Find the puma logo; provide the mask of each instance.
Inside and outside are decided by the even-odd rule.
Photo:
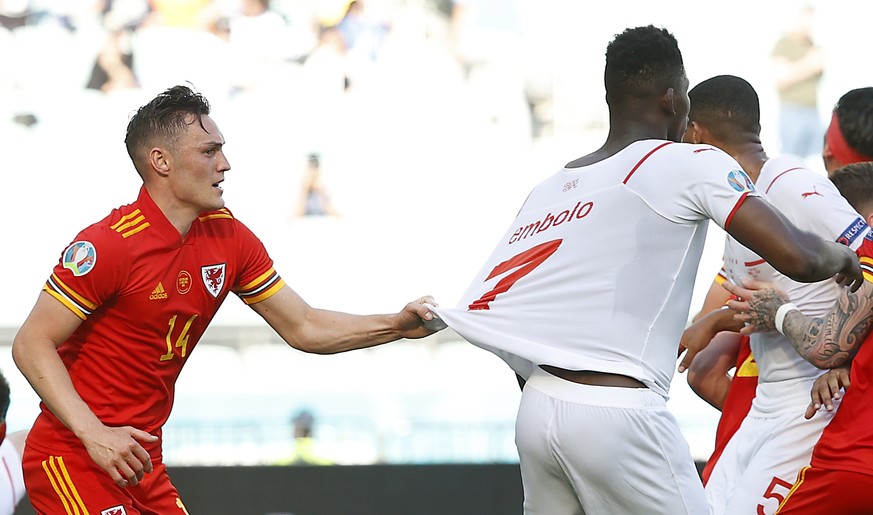
[[[806,198],[813,195],[823,196],[822,194],[816,191],[815,187],[814,186],[813,191],[809,192],[802,193],[802,198]]]

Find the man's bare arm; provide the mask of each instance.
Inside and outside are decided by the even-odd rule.
[[[851,360],[870,331],[873,324],[873,283],[865,281],[856,293],[842,288],[840,296],[829,313],[821,317],[809,317],[797,310],[791,310],[785,316],[782,326],[782,330],[799,354],[816,367],[825,369],[843,365]],[[767,283],[748,281],[743,287],[725,283],[725,289],[744,300],[740,301],[729,301],[729,306],[739,313],[737,319],[749,324],[741,331],[746,334],[758,331],[776,330],[775,315],[778,308],[789,301],[786,294]]]

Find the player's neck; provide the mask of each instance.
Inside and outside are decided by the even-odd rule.
[[[167,219],[176,229],[179,233],[181,238],[185,238],[194,220],[198,217],[200,213],[190,205],[182,203],[174,196],[157,188],[150,188],[146,187],[152,199]]]
[[[756,183],[762,169],[768,158],[768,157],[762,146],[759,142],[749,142],[751,143],[741,144],[727,151],[740,165],[752,181]]]

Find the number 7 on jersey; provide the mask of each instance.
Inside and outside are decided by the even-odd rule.
[[[490,310],[490,303],[498,295],[506,292],[520,279],[527,275],[552,255],[560,246],[563,240],[555,239],[538,245],[518,254],[494,267],[485,281],[489,280],[499,275],[515,270],[507,275],[498,282],[493,289],[487,292],[468,306],[468,310]]]

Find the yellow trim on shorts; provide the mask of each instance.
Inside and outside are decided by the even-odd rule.
[[[68,473],[62,457],[49,456],[49,459],[42,462],[42,466],[46,474],[48,479],[64,507],[68,515],[90,515]]]
[[[798,474],[797,479],[794,484],[777,509],[774,515],[778,515],[781,511],[784,506],[793,493],[801,486],[805,479],[806,471],[810,469],[810,466],[805,466],[800,470]]]

